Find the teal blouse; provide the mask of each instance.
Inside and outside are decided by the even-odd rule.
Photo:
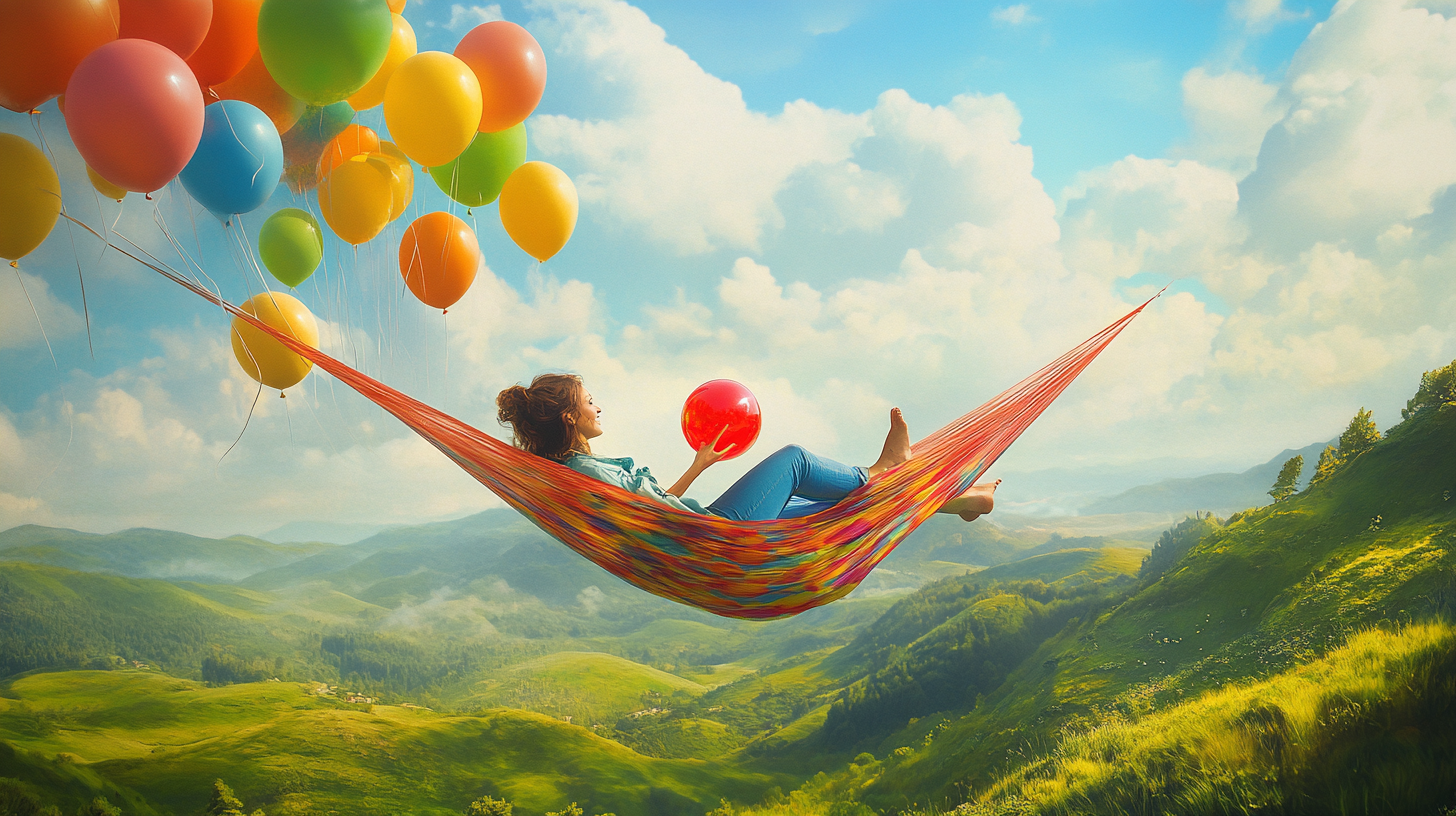
[[[707,515],[707,510],[696,500],[678,497],[669,493],[660,486],[647,467],[635,467],[631,457],[611,458],[577,453],[564,460],[563,465],[598,480],[621,487],[636,494],[653,499],[681,511]]]

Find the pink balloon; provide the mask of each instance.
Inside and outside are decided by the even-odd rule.
[[[102,177],[123,189],[145,193],[159,189],[179,173],[193,155],[201,139],[204,120],[204,103],[198,83],[187,64],[169,48],[148,40],[119,39],[97,48],[78,65],[67,86],[65,119],[72,139],[85,161]]]

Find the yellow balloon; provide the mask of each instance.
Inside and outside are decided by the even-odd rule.
[[[563,171],[545,162],[533,161],[522,164],[506,180],[499,197],[500,216],[505,229],[515,243],[534,258],[543,262],[557,254],[570,238],[578,218],[578,195],[573,183]]]
[[[232,347],[236,358],[248,376],[268,387],[282,390],[300,382],[311,369],[312,363],[286,347],[272,336],[235,317],[232,323]],[[314,316],[298,299],[281,292],[265,292],[254,297],[242,305],[242,310],[256,317],[264,323],[313,348],[319,346],[319,332]]]
[[[14,261],[28,254],[43,242],[54,226],[60,213],[61,193],[58,176],[39,148],[24,138],[13,134],[0,133],[0,257]]]
[[[374,153],[357,155],[337,166],[318,184],[317,197],[324,218],[337,236],[348,243],[356,245],[369,241],[389,223],[394,196],[392,189],[394,174],[384,156]]]
[[[355,111],[362,111],[376,106],[383,102],[390,78],[397,67],[407,59],[416,55],[418,51],[416,36],[410,24],[398,13],[393,13],[392,17],[394,26],[385,60],[373,78],[362,88],[346,100]]]
[[[407,59],[399,65],[389,80],[384,99],[384,117],[390,133],[398,147],[412,160],[427,167],[443,165],[453,161],[471,144],[479,124],[482,107],[482,98],[479,82],[474,73],[463,61],[450,54],[428,51]]]
[[[393,221],[403,214],[412,199],[414,184],[414,175],[413,166],[407,156],[392,142],[382,141],[380,144],[381,156],[390,167],[392,174],[391,188],[392,198],[389,221]]]
[[[87,164],[87,173],[90,180],[97,192],[101,193],[104,197],[119,201],[124,199],[128,191],[112,183],[101,176]]]

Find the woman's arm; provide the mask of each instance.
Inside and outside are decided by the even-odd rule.
[[[681,498],[696,478],[700,475],[710,466],[724,457],[735,446],[731,444],[720,451],[714,449],[726,430],[726,425],[714,440],[698,449],[693,463],[687,470],[666,492],[675,496]]]

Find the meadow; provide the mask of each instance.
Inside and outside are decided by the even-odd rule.
[[[8,677],[0,691],[0,806],[15,814],[78,810],[101,795],[131,814],[179,814],[203,811],[219,778],[251,809],[273,814],[460,813],[481,796],[509,802],[520,816],[570,812],[767,816],[977,814],[1443,813],[1455,804],[1456,618],[1456,406],[1416,395],[1404,421],[1379,438],[1339,442],[1317,483],[1280,501],[1220,518],[1200,512],[1164,531],[1148,550],[1127,539],[1053,536],[982,525],[928,524],[885,564],[885,580],[830,606],[781,622],[726,621],[635,591],[575,558],[505,512],[383,535],[353,545],[304,547],[234,584],[156,577],[189,542],[134,533],[132,575],[76,569],[74,552],[106,552],[105,542],[27,527],[0,534],[0,638]],[[227,564],[193,564],[217,575]]]

